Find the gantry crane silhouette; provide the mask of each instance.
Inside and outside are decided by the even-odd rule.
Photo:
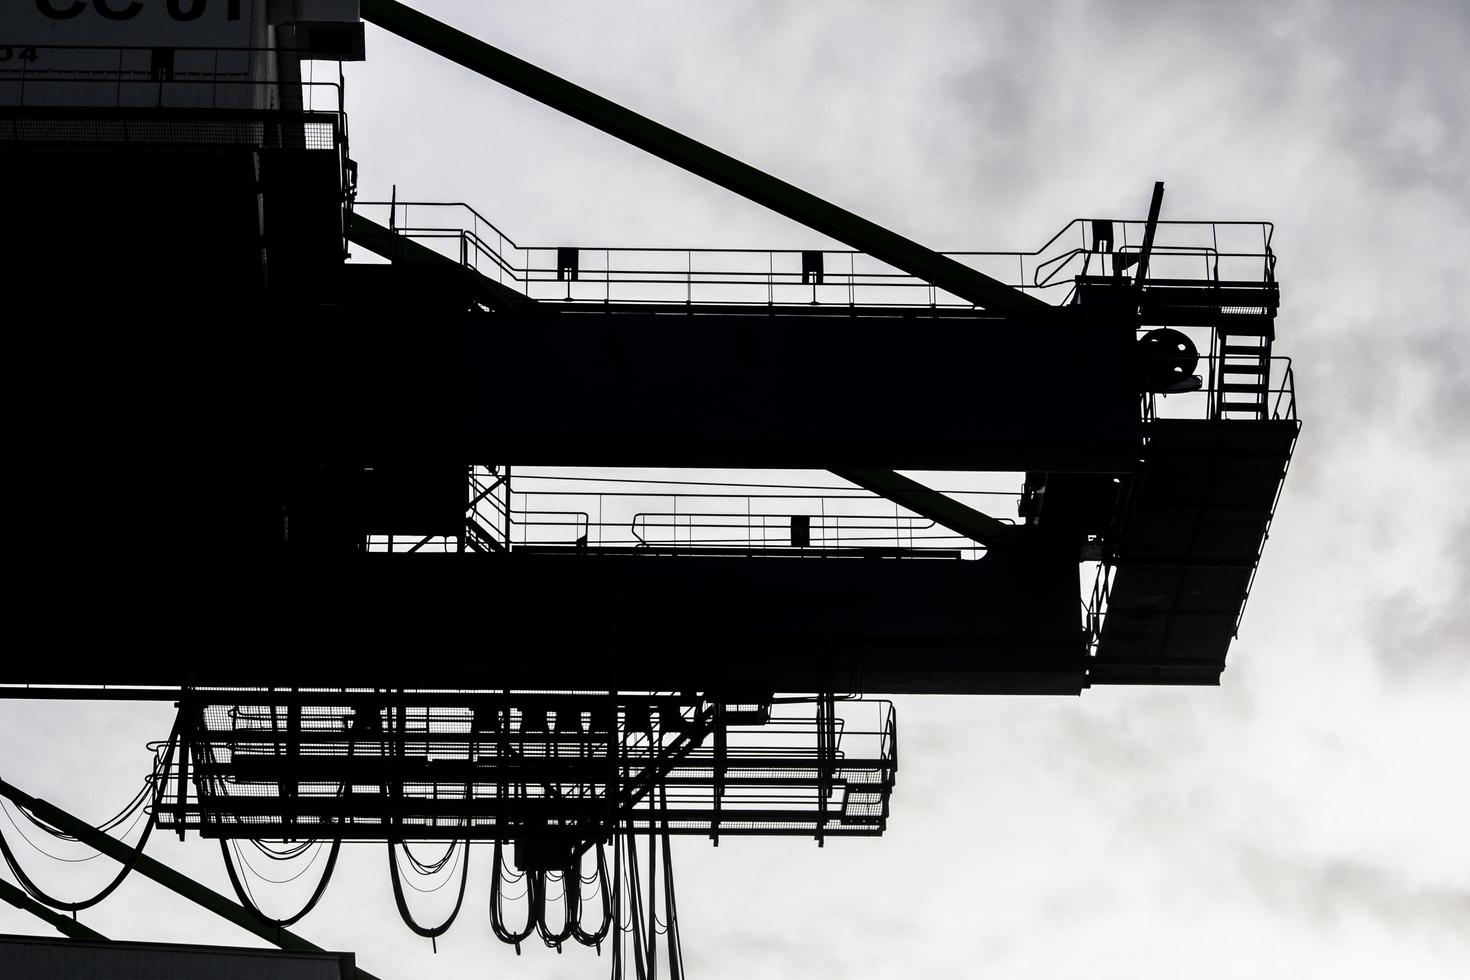
[[[848,250],[742,250],[522,245],[463,203],[357,200],[342,81],[301,85],[300,61],[362,58],[362,23],[286,14],[271,22],[270,75],[224,75],[220,51],[116,45],[84,75],[93,97],[74,99],[78,76],[47,65],[73,49],[27,37],[0,71],[0,159],[15,196],[2,260],[11,284],[21,451],[24,575],[15,599],[27,639],[0,670],[4,697],[155,698],[178,702],[178,721],[137,801],[152,826],[218,839],[242,906],[240,842],[331,842],[319,899],[342,841],[387,841],[400,910],[421,936],[443,933],[413,921],[399,879],[468,871],[470,842],[493,842],[493,930],[508,942],[615,944],[614,970],[652,971],[661,921],[671,964],[679,961],[668,835],[880,835],[898,763],[892,693],[1075,695],[1095,685],[1219,683],[1299,433],[1290,361],[1273,350],[1279,298],[1269,222],[1164,221],[1160,182],[1142,220],[1076,219],[1034,251],[940,254],[392,0],[361,0],[363,20],[841,242]],[[942,352],[953,373],[892,371],[899,343]],[[68,817],[4,783],[24,812],[56,830]],[[524,880],[524,916],[505,916],[501,885]],[[6,857],[35,900],[56,908],[7,848]],[[408,844],[447,841],[441,859],[421,861]],[[607,931],[635,933],[627,961]],[[906,474],[951,473],[952,488]]]

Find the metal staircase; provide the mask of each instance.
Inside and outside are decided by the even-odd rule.
[[[1215,344],[1212,361],[1219,368],[1210,418],[1244,418],[1261,420],[1268,417],[1268,401],[1272,345],[1274,338],[1274,316],[1270,313],[1240,313],[1222,312],[1216,323]]]

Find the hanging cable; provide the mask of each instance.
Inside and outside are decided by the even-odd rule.
[[[158,755],[158,749],[167,746],[168,742],[158,743],[148,743],[148,747],[154,754],[152,772],[144,778],[138,791],[119,812],[94,828],[99,833],[109,833],[124,822],[131,821],[120,837],[130,833],[143,813],[150,789],[157,784],[164,757]],[[31,814],[24,806],[16,804],[16,808],[29,823],[55,839],[72,843],[80,842],[77,837],[55,828]],[[35,844],[11,819],[18,833],[36,850],[55,860],[67,863],[77,863],[94,860],[102,855],[100,851],[83,858],[66,858],[52,854]]]
[[[431,876],[441,871],[458,852],[456,842],[450,842],[443,855],[435,861],[426,863],[419,860],[412,852],[407,843],[401,844],[402,850],[412,869],[422,876]]]
[[[148,816],[139,840],[115,878],[99,892],[90,898],[79,902],[66,902],[49,895],[35,884],[20,865],[2,831],[0,831],[0,853],[13,875],[32,898],[58,911],[75,913],[95,906],[113,893],[133,870],[147,843],[156,824],[156,810]],[[181,711],[168,741],[162,769],[166,773],[170,765],[178,739],[183,716]]]
[[[670,980],[683,980],[684,970],[682,955],[682,946],[679,935],[673,875],[670,836],[668,830],[667,818],[663,821],[662,850],[665,869],[664,882],[665,899],[666,937],[670,976]],[[666,814],[668,809],[666,784],[661,790],[663,798],[662,805]]]
[[[236,843],[233,850],[235,859],[248,875],[252,875],[261,881],[274,885],[288,884],[300,879],[305,873],[313,867],[321,853],[321,842],[312,841],[307,843],[316,845],[316,849],[308,860],[301,864],[296,872],[280,879],[273,878],[260,872],[248,859]],[[287,863],[287,859],[274,859],[281,863]]]
[[[601,919],[598,928],[590,933],[582,928],[580,905],[578,912],[578,920],[573,929],[573,935],[577,942],[584,946],[600,948],[609,931],[613,918],[611,897],[606,865],[604,844],[600,843],[596,846],[596,869],[591,879],[580,879],[588,885],[595,880],[598,887],[601,910]],[[573,873],[579,873],[580,868],[574,868]]]
[[[513,931],[506,928],[501,907],[503,867],[502,842],[497,839],[494,843],[492,867],[492,881],[489,908],[492,930],[497,938],[504,943],[515,946],[518,956],[520,952],[520,944],[529,937],[536,927],[536,920],[532,910],[530,881],[531,877],[529,871],[507,879],[513,883],[524,878],[527,882],[525,895],[528,899],[528,904],[525,925],[520,931]]]
[[[547,922],[547,882],[553,879],[550,872],[528,872],[528,880],[532,886],[532,908],[538,934],[547,947],[558,949],[573,936],[579,923],[580,903],[580,874],[578,869],[571,868],[559,873],[562,885],[561,902],[564,909],[561,931],[552,932]]]
[[[230,842],[222,838],[220,846],[229,880],[240,904],[262,921],[279,929],[288,928],[298,922],[313,910],[323,895],[334,872],[341,845],[341,840],[334,840],[328,853],[327,861],[322,874],[312,894],[302,909],[292,916],[284,919],[276,919],[266,915],[256,904],[237,872],[229,847]]]
[[[409,875],[403,874],[402,881],[411,889],[421,894],[430,894],[440,891],[454,878],[452,871],[456,865],[449,863],[452,857],[456,862],[463,855],[467,861],[467,846],[462,849],[452,843],[450,849],[442,859],[431,866],[416,864],[410,858],[410,869],[415,876],[423,878],[438,878],[438,884],[422,888],[414,884]],[[451,874],[439,873],[447,866],[451,868]],[[408,849],[404,843],[399,845],[406,853]],[[433,870],[419,870],[422,868],[430,868]]]
[[[651,967],[654,948],[652,934],[645,940],[642,897],[640,891],[635,835],[630,820],[627,832],[623,837],[627,860],[627,869],[624,875],[627,886],[629,902],[629,917],[632,927],[635,973],[638,980],[646,980]],[[653,899],[649,896],[650,905]]]
[[[612,920],[611,980],[623,980],[623,949],[625,942],[625,932],[622,920],[622,894],[621,851],[616,822],[614,822],[612,833],[613,856],[612,889]]]
[[[102,852],[97,851],[82,857],[66,857],[52,852],[37,844],[21,827],[10,813],[10,808],[0,801],[0,810],[3,810],[7,820],[21,838],[32,849],[50,859],[63,863],[86,863],[103,856]],[[16,808],[29,824],[46,831],[48,826],[17,804]],[[132,832],[138,820],[142,815],[140,811],[120,836],[124,837]],[[50,834],[56,840],[75,842],[74,838],[54,833]]]
[[[144,778],[143,784],[135,795],[121,811],[95,828],[98,832],[108,833],[132,817],[136,823],[136,814],[141,811],[156,777],[159,763],[155,758],[153,775]],[[35,817],[22,807],[16,806],[30,823],[56,839],[68,842],[79,842],[77,838],[53,827]],[[95,853],[92,857],[101,856]]]
[[[251,839],[250,843],[260,852],[273,860],[280,861],[286,861],[298,857],[314,845],[319,845],[320,841],[308,840],[279,851],[272,849],[263,841]]]
[[[449,929],[459,914],[464,897],[470,861],[468,853],[469,843],[466,838],[463,846],[465,854],[462,862],[460,880],[456,900],[453,908],[444,921],[440,925],[433,927],[424,927],[414,919],[405,900],[396,853],[398,845],[393,840],[388,841],[388,858],[395,903],[404,922],[416,935],[435,940]]]
[[[241,904],[249,908],[257,906],[258,902],[256,900],[248,877],[241,876],[241,882],[249,900],[248,904],[242,900]],[[228,842],[230,848],[238,858],[239,855],[238,844],[234,841]],[[222,840],[220,844],[224,845],[225,841]]]

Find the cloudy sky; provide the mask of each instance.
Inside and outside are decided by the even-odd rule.
[[[1032,248],[1076,214],[1143,215],[1152,180],[1166,179],[1165,218],[1274,220],[1283,298],[1278,350],[1295,355],[1304,432],[1245,622],[1220,689],[1096,689],[1075,700],[905,698],[898,704],[905,751],[889,834],[875,841],[680,841],[676,848],[687,963],[694,978],[1065,977],[1470,977],[1470,566],[1470,286],[1470,8],[1463,3],[868,3],[852,0],[573,3],[418,0],[419,6],[493,43],[935,248]],[[518,238],[548,242],[805,247],[822,238],[598,133],[369,28],[369,62],[349,69],[349,111],[365,196],[469,201]],[[483,912],[487,870],[472,875],[467,913],[434,953],[396,922],[381,848],[358,847],[302,933],[326,947],[353,950],[378,977],[601,976],[607,959],[530,947],[520,960],[492,940]],[[0,702],[0,772],[31,791],[100,821],[129,796],[147,765],[142,742],[168,733],[167,707]],[[85,921],[114,938],[253,943],[136,876]],[[212,845],[159,838],[150,853],[228,891]],[[85,894],[105,872],[100,862],[37,871],[65,895]],[[0,932],[45,931],[32,918],[2,907]]]

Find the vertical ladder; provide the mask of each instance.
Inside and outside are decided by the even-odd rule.
[[[1274,336],[1274,316],[1261,313],[1222,313],[1216,323],[1217,367],[1216,387],[1213,400],[1213,418],[1267,419],[1271,347]]]

